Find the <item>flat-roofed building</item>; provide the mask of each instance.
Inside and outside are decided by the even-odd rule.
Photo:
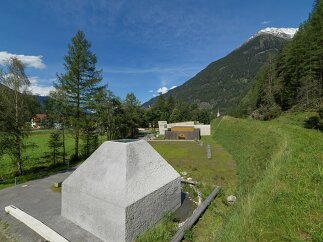
[[[200,129],[193,128],[195,127],[193,126],[175,126],[165,131],[165,139],[170,140],[199,140],[200,138]]]

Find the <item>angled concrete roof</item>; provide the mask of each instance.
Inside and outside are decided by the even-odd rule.
[[[120,207],[125,207],[144,197],[180,176],[158,153],[148,142],[142,140],[140,141],[125,142],[115,141],[108,141],[103,143],[81,166],[64,181],[64,186],[73,187],[79,191]]]

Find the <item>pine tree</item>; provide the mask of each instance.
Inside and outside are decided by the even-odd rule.
[[[129,130],[129,135],[133,138],[137,133],[138,129],[140,125],[141,117],[140,102],[133,93],[128,93],[124,101],[123,106],[125,116],[127,125]]]
[[[68,107],[68,105],[67,100],[62,91],[58,89],[58,90],[50,92],[49,98],[45,105],[46,107],[46,111],[54,127],[55,128],[59,129],[61,131],[62,139],[62,156],[63,162],[65,165],[66,161],[66,149],[65,138],[66,128],[68,125],[68,117],[69,115],[67,111]],[[69,162],[68,160],[67,166],[69,169]]]
[[[72,123],[74,132],[74,159],[78,160],[79,156],[79,140],[82,123],[83,118],[90,108],[90,104],[95,94],[101,87],[97,87],[102,78],[101,75],[101,71],[97,70],[96,67],[97,60],[95,55],[90,50],[91,44],[86,40],[85,35],[82,31],[78,31],[71,41],[71,44],[68,45],[68,53],[64,58],[65,63],[64,64],[65,74],[57,75],[58,81],[55,86],[56,89],[62,91],[66,98],[65,100],[68,105],[67,109],[70,116],[70,122]]]
[[[58,162],[58,159],[61,158],[62,154],[61,149],[63,147],[63,143],[61,139],[61,135],[60,132],[54,131],[55,132],[51,132],[49,141],[48,142],[48,146],[50,149],[50,156],[53,162],[53,164],[55,167]]]
[[[159,119],[158,121],[158,116],[155,108],[154,107],[150,107],[145,110],[145,119],[148,124],[148,126],[154,130],[155,130],[156,126],[157,128],[158,123]]]
[[[93,115],[87,115],[85,119],[85,120],[84,124],[82,128],[81,137],[83,141],[83,155],[84,159],[85,159],[91,155],[97,148],[99,144],[98,133],[96,124]]]

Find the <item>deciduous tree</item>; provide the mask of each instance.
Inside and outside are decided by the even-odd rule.
[[[29,108],[30,100],[30,93],[28,89],[30,85],[30,81],[25,73],[25,69],[23,63],[18,59],[14,57],[9,60],[6,69],[0,76],[0,80],[3,85],[0,89],[1,105],[0,112],[0,131],[2,136],[0,140],[1,140],[3,148],[7,154],[9,154],[16,166],[19,175],[23,175],[23,170],[22,165],[23,161],[22,157],[23,141],[27,134],[26,131],[28,128],[26,124],[31,119],[30,106]]]

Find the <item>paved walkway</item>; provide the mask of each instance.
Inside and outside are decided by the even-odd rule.
[[[42,179],[32,181],[12,187],[0,190],[0,220],[8,224],[9,225],[8,232],[19,242],[42,241],[42,238],[36,233],[28,227],[10,215],[5,213],[4,208],[9,205],[14,205],[25,212],[39,220],[51,228],[71,242],[75,241],[80,242],[86,241],[97,242],[101,241],[101,240],[68,220],[60,216],[61,206],[61,193],[52,191],[51,187],[54,182],[62,181],[71,174],[72,171],[59,173]]]

